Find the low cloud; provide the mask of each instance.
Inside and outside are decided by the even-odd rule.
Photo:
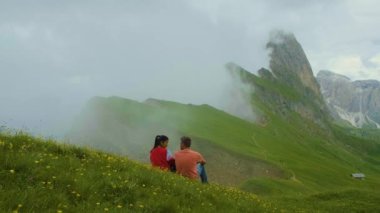
[[[18,128],[39,126],[47,132],[46,128],[54,125],[36,123],[38,116],[47,121],[61,121],[60,117],[72,117],[79,112],[84,103],[93,96],[121,96],[141,101],[151,97],[188,103],[201,104],[205,103],[221,108],[226,89],[229,84],[229,77],[224,68],[224,63],[232,61],[253,72],[268,65],[267,51],[265,45],[272,29],[283,29],[294,34],[305,50],[315,73],[322,69],[336,70],[353,78],[379,78],[377,53],[380,48],[379,38],[380,28],[375,27],[380,24],[380,3],[374,0],[358,1],[351,0],[333,1],[313,1],[289,0],[285,1],[263,0],[241,0],[237,2],[232,0],[158,1],[96,1],[89,3],[85,1],[63,1],[58,3],[44,0],[24,1],[22,5],[14,1],[0,1],[0,122],[13,123],[9,126]],[[347,65],[351,63],[361,70],[354,71]],[[30,112],[34,112],[33,120],[27,116]]]
[[[360,55],[355,55],[343,56],[331,59],[329,63],[328,67],[330,67],[331,71],[347,76],[353,80],[357,80],[372,79],[380,80],[380,54],[378,54],[366,60],[364,60]]]
[[[226,69],[228,69],[230,76],[229,84],[225,86],[224,98],[221,107],[224,111],[240,118],[252,122],[257,122],[257,117],[253,110],[252,106],[252,96],[254,92],[254,87],[250,84],[242,82],[241,77],[239,76],[241,68],[232,63],[226,64]]]

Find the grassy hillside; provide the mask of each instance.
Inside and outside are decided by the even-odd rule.
[[[1,133],[0,138],[0,209],[4,212],[164,212],[303,212],[312,210],[322,212],[350,212],[355,211],[376,212],[380,211],[378,203],[380,196],[379,191],[348,188],[344,190],[321,193],[316,193],[309,195],[295,195],[282,197],[274,196],[259,196],[228,187],[213,184],[205,185],[184,178],[175,174],[154,169],[149,166],[137,163],[126,158],[116,155],[54,142],[36,138],[23,134],[12,135]],[[269,181],[265,179],[255,181],[250,187],[261,188],[258,190],[268,190],[268,185],[280,184],[282,189],[295,190],[294,186],[285,181]],[[271,187],[270,190],[276,191],[279,187]]]
[[[140,161],[148,162],[150,150],[153,144],[153,140],[156,134],[167,134],[170,139],[169,148],[174,151],[179,149],[179,138],[185,134],[191,136],[194,141],[194,149],[200,150],[207,160],[210,180],[229,185],[237,185],[253,176],[280,177],[287,176],[280,168],[273,164],[255,157],[251,152],[256,150],[249,148],[254,144],[251,140],[253,124],[206,105],[199,106],[178,104],[178,103],[153,100],[143,103],[121,98],[113,97],[111,98],[95,98],[91,100],[74,127],[70,137],[73,142],[96,147],[105,150],[127,155]],[[251,143],[245,143],[248,137]]]
[[[92,146],[109,151],[127,155],[136,160],[147,162],[148,154],[153,142],[153,138],[158,134],[167,134],[170,139],[169,149],[178,150],[179,138],[184,135],[192,137],[194,142],[194,149],[199,150],[208,161],[207,167],[211,181],[240,187],[245,190],[280,201],[286,197],[301,199],[317,194],[321,197],[333,197],[336,193],[338,199],[342,197],[356,199],[355,192],[369,196],[376,193],[373,189],[380,187],[380,144],[378,131],[355,130],[335,124],[319,90],[319,86],[312,73],[311,67],[303,50],[293,35],[280,34],[283,42],[270,44],[271,51],[270,70],[264,69],[258,70],[259,75],[255,75],[232,63],[227,65],[237,86],[236,93],[248,98],[246,108],[252,108],[256,114],[257,122],[249,122],[207,105],[192,105],[151,99],[144,102],[140,102],[116,97],[105,98],[95,97],[88,103],[69,136],[72,142]],[[352,179],[350,175],[358,172],[364,173],[367,178],[363,181]]]
[[[356,139],[352,136],[347,136],[341,131],[326,132],[315,123],[302,118],[295,113],[291,115],[291,120],[285,120],[269,113],[267,115],[268,123],[264,126],[248,122],[206,105],[196,106],[164,101],[152,100],[142,103],[115,97],[109,98],[96,98],[91,101],[85,111],[86,116],[83,116],[74,129],[77,141],[93,146],[106,149],[112,146],[118,152],[130,155],[139,159],[148,159],[148,152],[152,144],[152,139],[156,134],[165,133],[172,139],[169,145],[170,149],[174,150],[178,149],[178,140],[181,135],[185,134],[194,138],[194,148],[204,153],[206,158],[210,158],[208,165],[211,181],[223,183],[223,181],[240,186],[244,189],[258,194],[271,196],[296,195],[308,195],[333,190],[340,191],[348,189],[371,190],[379,186],[380,176],[380,168],[378,162],[379,153],[374,150],[371,154],[353,148],[349,143],[355,144]],[[356,172],[364,172],[367,176],[366,181],[358,181],[351,178],[350,174]],[[361,139],[362,146],[378,146],[376,142]]]
[[[276,134],[265,136],[262,140],[267,140],[268,150],[273,156],[275,162],[285,162],[293,174],[291,179],[299,181],[313,191],[323,191],[327,188],[339,190],[349,187],[358,187],[359,189],[376,187],[380,172],[379,168],[380,142],[376,138],[380,133],[380,131],[373,130],[369,131],[364,129],[358,130],[336,125],[329,114],[321,100],[312,100],[313,96],[305,95],[304,91],[298,90],[296,86],[286,84],[278,79],[254,75],[239,67],[235,67],[234,72],[239,76],[242,83],[250,85],[254,88],[254,92],[250,94],[253,109],[260,112],[266,125],[265,130]],[[370,175],[373,179],[363,184],[351,180],[346,176],[355,172],[362,172]],[[268,191],[275,187],[288,191],[292,190],[305,192],[290,182],[284,185],[280,179],[276,184],[268,184]],[[258,185],[265,185],[262,180]]]
[[[205,185],[185,179],[175,174],[159,171],[148,166],[131,161],[124,157],[77,147],[57,144],[53,141],[47,141],[22,134],[13,135],[0,134],[0,206],[1,212],[9,212],[13,211],[28,212],[122,212],[130,211],[137,212],[232,212],[246,212],[272,210],[274,207],[254,195],[231,188],[222,187],[217,185]]]
[[[158,170],[145,165],[137,163],[120,156],[103,152],[67,145],[58,144],[53,141],[34,138],[24,134],[11,135],[0,133],[0,208],[2,212],[165,212],[315,212],[380,212],[380,207],[378,203],[380,192],[360,189],[350,189],[313,194],[306,196],[295,196],[277,197],[259,196],[235,189],[212,184],[206,185],[191,181],[175,174]],[[264,190],[268,190],[267,185],[275,183],[263,179],[254,183],[254,188],[264,186]],[[287,187],[294,188],[289,183],[279,181],[275,184],[283,184]],[[270,189],[275,190],[276,186]]]

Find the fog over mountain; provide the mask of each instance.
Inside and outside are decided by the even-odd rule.
[[[62,134],[69,126],[86,101],[94,96],[109,96],[116,95],[142,101],[150,97],[197,104],[207,103],[222,109],[231,101],[228,90],[232,86],[224,66],[228,62],[234,62],[249,70],[257,70],[262,67],[269,67],[268,51],[264,48],[272,30],[279,29],[294,33],[304,49],[313,70],[330,69],[354,79],[380,79],[380,29],[376,27],[380,24],[379,3],[373,0],[357,1],[352,0],[336,1],[305,1],[296,0],[280,1],[249,0],[233,1],[228,0],[216,1],[209,0],[201,1],[130,1],[74,1],[54,2],[45,0],[27,1],[9,1],[5,0],[0,3],[0,124],[13,128],[25,128],[35,133],[58,136]]]

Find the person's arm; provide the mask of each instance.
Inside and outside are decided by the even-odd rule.
[[[200,153],[199,155],[199,159],[197,163],[201,163],[199,164],[204,165],[206,164],[206,162],[202,155]]]
[[[167,149],[167,156],[166,154],[167,161],[173,160],[174,158],[170,150]]]

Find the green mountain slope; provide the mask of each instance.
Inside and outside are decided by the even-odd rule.
[[[93,150],[64,145],[59,145],[54,142],[34,138],[23,134],[11,135],[0,133],[0,206],[1,212],[106,212],[229,212],[240,212],[265,211],[274,209],[267,202],[260,200],[257,196],[231,188],[222,187],[217,185],[204,185],[186,179],[176,174],[161,171],[129,160],[123,157]]]
[[[198,106],[181,104],[172,102],[153,100],[142,103],[116,97],[106,98],[93,98],[89,104],[82,118],[78,122],[72,134],[72,138],[82,143],[103,149],[114,148],[109,150],[125,154],[138,159],[148,160],[148,154],[153,142],[154,135],[163,132],[168,134],[172,140],[168,147],[172,149],[177,149],[179,136],[186,134],[194,138],[194,148],[204,153],[206,158],[212,159],[207,164],[212,181],[234,184],[239,183],[232,180],[236,177],[240,181],[252,179],[241,186],[245,189],[257,193],[265,194],[271,191],[264,188],[254,188],[255,183],[266,183],[267,189],[278,188],[279,193],[274,194],[306,194],[334,189],[339,190],[349,187],[371,189],[378,186],[380,178],[380,170],[378,162],[378,152],[371,152],[366,148],[362,150],[353,149],[358,139],[351,136],[346,136],[341,131],[335,130],[332,136],[317,124],[293,113],[291,123],[279,117],[267,115],[269,122],[264,126],[248,122],[206,105]],[[356,172],[362,172],[367,175],[367,179],[361,182],[350,178],[350,174]],[[378,142],[360,139],[361,145],[371,147],[378,147]],[[229,159],[224,158],[228,155]]]
[[[354,129],[337,125],[330,115],[319,89],[319,85],[314,77],[309,63],[304,52],[294,36],[280,33],[276,38],[267,44],[271,51],[270,70],[264,68],[259,70],[257,75],[251,73],[235,64],[231,63],[227,65],[236,82],[254,89],[244,91],[257,118],[256,122],[250,122],[207,105],[193,105],[150,99],[144,102],[139,102],[118,97],[103,98],[99,97],[93,98],[84,109],[69,135],[72,142],[126,155],[143,162],[148,162],[150,149],[156,134],[165,134],[170,137],[169,150],[179,150],[179,138],[184,135],[192,137],[194,142],[194,148],[202,153],[208,162],[207,167],[211,182],[215,182],[239,187],[244,190],[263,196],[280,207],[284,207],[295,211],[299,208],[314,209],[330,210],[336,208],[360,210],[363,206],[376,209],[378,193],[375,189],[380,187],[380,143],[378,139],[380,132]],[[362,181],[351,178],[351,173],[364,173],[367,177]]]
[[[307,196],[277,197],[264,197],[214,184],[206,185],[191,181],[170,172],[164,172],[132,161],[120,156],[98,151],[66,145],[58,144],[53,141],[34,138],[24,134],[11,135],[0,133],[0,208],[2,212],[309,212],[313,211],[324,212],[376,212],[380,211],[378,203],[380,193],[374,190],[356,189],[349,189],[312,194]],[[255,187],[262,187],[268,191],[268,184],[282,184],[287,187],[294,188],[287,183],[279,182],[269,182],[264,180],[255,183]],[[277,186],[270,189],[276,191]]]
[[[233,63],[226,65],[232,75],[237,76],[236,80],[241,83],[252,87],[254,92],[247,94],[250,99],[253,109],[261,117],[257,120],[267,126],[266,130],[279,132],[286,147],[277,152],[274,146],[269,148],[272,153],[281,158],[276,158],[275,162],[287,162],[295,160],[298,168],[303,170],[300,175],[308,174],[314,179],[310,184],[320,184],[324,186],[335,187],[346,184],[350,185],[344,175],[350,171],[372,172],[377,180],[379,172],[379,164],[378,157],[380,153],[379,147],[380,143],[375,139],[379,132],[358,131],[336,125],[330,114],[320,92],[318,83],[313,75],[308,60],[301,47],[293,35],[280,32],[266,45],[271,51],[270,70],[263,68],[258,71],[258,75],[253,74]],[[273,142],[282,139],[272,136],[267,138]],[[328,177],[335,178],[335,180],[324,181]],[[279,147],[279,142],[275,145]]]
[[[210,179],[220,183],[236,185],[253,176],[276,177],[286,177],[281,168],[269,162],[255,157],[258,150],[251,147],[256,145],[251,131],[256,128],[253,124],[230,115],[207,105],[198,106],[181,104],[167,101],[149,100],[143,103],[117,97],[105,98],[98,97],[91,100],[71,133],[70,138],[77,143],[91,146],[127,155],[135,159],[145,162],[149,161],[149,151],[153,144],[153,140],[156,134],[167,134],[171,140],[169,147],[172,151],[179,149],[179,138],[185,134],[191,136],[194,141],[194,148],[200,150],[207,160]]]

